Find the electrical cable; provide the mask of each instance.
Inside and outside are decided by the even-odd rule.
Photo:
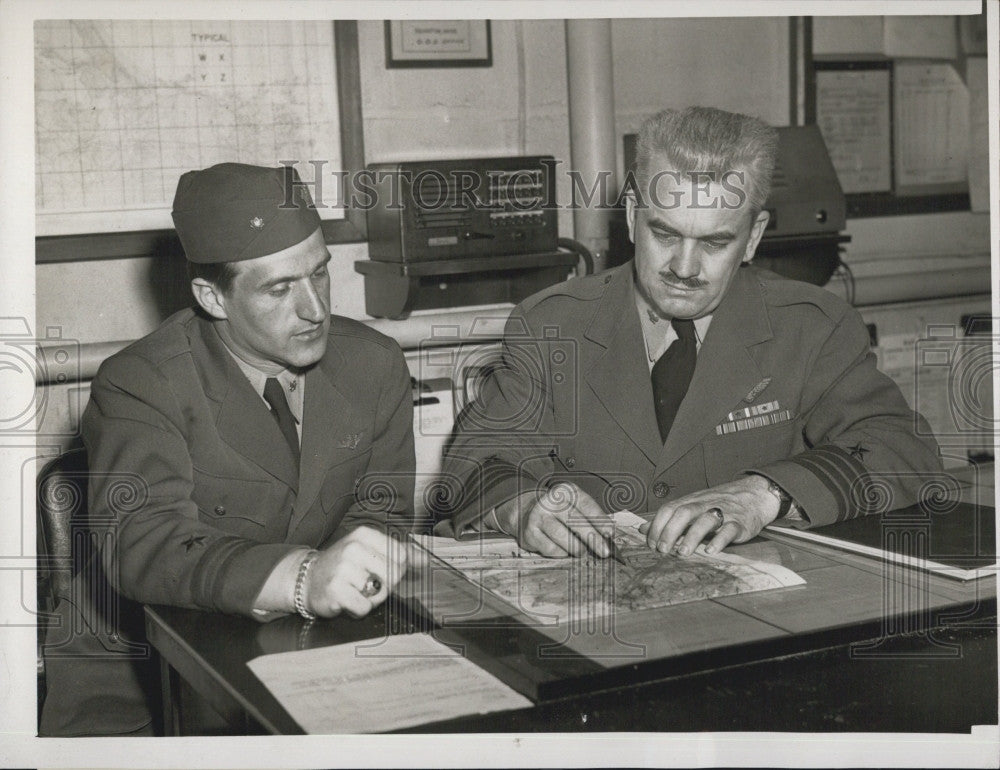
[[[852,271],[848,265],[843,260],[839,260],[837,268],[835,272],[845,282],[846,298],[848,303],[853,306],[855,302],[856,292],[856,288],[855,279]]]
[[[570,251],[576,252],[583,260],[585,264],[585,271],[584,275],[592,275],[594,272],[594,262],[592,253],[581,243],[573,239],[563,237],[559,237],[557,242],[559,246]]]

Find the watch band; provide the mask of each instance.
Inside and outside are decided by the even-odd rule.
[[[765,477],[768,483],[767,491],[774,495],[779,501],[779,507],[776,518],[783,518],[788,514],[793,502],[792,497],[783,489],[771,479]]]

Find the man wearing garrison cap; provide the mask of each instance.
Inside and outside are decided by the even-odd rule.
[[[91,476],[89,494],[91,519],[118,521],[100,557],[121,609],[139,609],[133,602],[172,605],[245,615],[263,620],[297,612],[305,617],[362,616],[384,600],[406,566],[404,552],[386,531],[393,524],[405,524],[412,507],[414,460],[410,379],[401,350],[393,340],[358,322],[330,314],[329,256],[316,212],[303,185],[283,169],[228,163],[182,175],[174,198],[173,219],[187,258],[196,307],[174,314],[156,330],[105,361],[94,380],[82,427]],[[47,672],[49,686],[40,729],[45,734],[106,734],[141,730],[150,717],[141,687],[148,661],[107,656],[116,649],[143,650],[123,635],[125,616],[116,628],[101,620],[110,610],[96,604],[77,607],[94,633],[77,640],[101,655]],[[137,505],[126,512],[114,509],[111,485],[124,477],[138,480]],[[66,623],[73,622],[71,606],[62,608]]]

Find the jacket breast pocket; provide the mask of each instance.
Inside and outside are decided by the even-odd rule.
[[[362,495],[367,487],[377,484],[376,474],[366,474],[369,459],[372,449],[370,444],[367,448],[347,451],[341,450],[331,459],[332,463],[326,470],[320,493],[320,503],[325,514],[341,513],[351,506],[357,496]]]
[[[803,451],[802,427],[798,419],[777,424],[714,437],[704,443],[704,457],[707,480],[711,487],[734,480],[746,469],[762,466],[782,460]]]
[[[203,517],[217,525],[225,528],[225,523],[231,521],[248,522],[263,527],[267,525],[268,516],[275,513],[278,503],[272,499],[272,485],[266,480],[215,476],[195,468],[193,472],[194,486],[192,497]]]

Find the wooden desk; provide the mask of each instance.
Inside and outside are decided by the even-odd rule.
[[[527,628],[488,612],[434,629],[442,641],[463,643],[470,658],[522,691],[533,693],[534,708],[427,724],[408,732],[643,731],[813,731],[968,732],[973,724],[997,724],[996,579],[991,577],[965,584],[809,544],[790,544],[760,537],[732,552],[783,564],[805,577],[806,585],[685,604],[636,614],[610,634],[592,634],[588,657],[554,642],[566,629]],[[242,618],[164,607],[147,607],[147,634],[162,657],[167,685],[182,677],[238,731],[292,734],[302,732],[244,664],[258,655],[373,638],[428,627],[427,619],[396,599],[361,621],[339,618],[307,625],[295,616],[264,625]]]

